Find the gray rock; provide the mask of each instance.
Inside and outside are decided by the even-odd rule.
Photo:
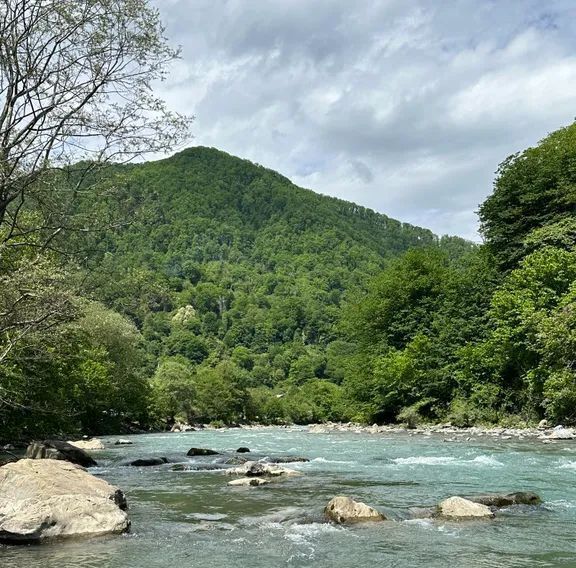
[[[200,456],[217,455],[221,454],[218,452],[210,449],[200,448],[191,448],[187,453],[188,456]]]
[[[244,477],[246,478],[241,478],[233,480],[227,483],[230,486],[258,486],[270,484],[270,480],[268,479],[256,477]]]
[[[47,459],[64,460],[85,467],[92,467],[97,466],[97,462],[83,450],[68,443],[56,440],[46,440],[42,442],[34,442],[28,446],[25,457],[31,459]]]
[[[73,446],[80,449],[85,450],[101,450],[106,448],[102,441],[96,438],[92,438],[94,439],[71,441],[67,442]]]
[[[127,506],[124,494],[117,488],[90,474],[81,467],[63,460],[44,459],[40,460],[23,459],[0,468],[0,541],[10,543],[36,542],[53,537],[90,536],[126,532],[131,524],[125,511]]]
[[[448,519],[458,520],[471,519],[482,519],[493,518],[494,514],[488,506],[478,503],[469,500],[461,497],[454,496],[443,501],[438,505],[437,512],[437,516]]]
[[[373,508],[361,502],[358,502],[346,496],[337,496],[332,499],[325,508],[325,514],[328,519],[339,524],[357,522],[373,522],[386,520],[385,516]]]
[[[294,456],[281,456],[279,457],[268,458],[267,462],[272,463],[282,464],[287,463],[301,463],[310,462],[310,459],[304,457]]]
[[[470,501],[491,507],[498,508],[521,504],[528,505],[538,505],[542,503],[542,499],[534,492],[514,492],[516,493],[504,494],[491,494],[465,497]]]
[[[126,465],[138,467],[145,467],[162,465],[170,462],[166,457],[153,457],[151,458],[143,458],[134,460],[127,463]]]
[[[238,467],[227,470],[226,473],[230,475],[240,475],[248,477],[259,477],[263,476],[274,477],[284,476],[288,477],[301,475],[301,473],[291,469],[264,462],[258,462],[250,461]]]
[[[230,456],[232,457],[226,459],[223,463],[223,464],[230,465],[241,465],[247,463],[249,460],[245,458],[238,456]]]

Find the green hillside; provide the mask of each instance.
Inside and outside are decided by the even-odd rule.
[[[364,292],[371,278],[382,270],[390,260],[413,247],[438,246],[458,255],[472,245],[458,238],[439,239],[428,230],[405,224],[357,205],[300,188],[276,172],[211,148],[195,147],[179,153],[169,159],[118,168],[113,172],[124,181],[112,201],[100,204],[102,217],[117,215],[118,203],[131,222],[93,244],[99,252],[92,258],[89,285],[93,297],[131,318],[144,333],[150,373],[171,365],[214,370],[224,364],[250,388],[265,386],[283,391],[316,380],[342,381],[343,373],[341,359],[352,348],[339,334],[340,307],[350,297]],[[203,418],[240,418],[239,414],[215,412]],[[302,416],[302,419],[319,419],[323,416]]]

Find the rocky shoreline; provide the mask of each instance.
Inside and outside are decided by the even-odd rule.
[[[402,433],[410,435],[420,435],[424,436],[443,435],[446,442],[457,441],[467,441],[474,437],[490,437],[504,440],[515,439],[532,439],[548,443],[560,440],[569,440],[576,439],[576,430],[559,425],[552,428],[543,422],[537,428],[476,427],[460,428],[448,423],[444,424],[424,425],[417,428],[409,428],[399,425],[364,425],[357,423],[328,423],[308,425],[308,432],[316,434],[321,434],[343,432],[363,434],[389,434]]]

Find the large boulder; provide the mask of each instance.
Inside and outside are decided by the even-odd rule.
[[[83,450],[67,442],[55,440],[46,440],[42,442],[33,442],[27,448],[25,457],[31,459],[50,459],[67,461],[85,467],[92,467],[97,466],[97,462]]]
[[[462,497],[454,496],[442,501],[437,508],[437,516],[447,519],[459,520],[472,519],[493,518],[494,514],[488,506],[468,500]]]
[[[470,501],[491,507],[498,508],[514,505],[538,505],[542,503],[542,499],[534,492],[526,491],[528,492],[518,492],[507,494],[490,494],[466,497]]]
[[[125,511],[127,507],[124,495],[120,490],[76,465],[63,460],[45,459],[41,460],[23,459],[0,468],[0,541],[9,543],[34,542],[53,537],[93,536],[111,533],[121,533],[129,530],[130,522]]]
[[[219,455],[220,453],[214,450],[203,448],[191,448],[187,453],[188,456],[200,456]]]
[[[80,449],[85,450],[102,450],[106,448],[102,441],[96,438],[92,438],[94,439],[71,441],[67,442],[73,446]]]
[[[346,496],[336,496],[327,505],[324,511],[327,518],[339,524],[355,522],[370,522],[386,520],[386,516],[364,503],[356,501]]]

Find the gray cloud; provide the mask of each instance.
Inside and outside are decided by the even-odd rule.
[[[476,207],[491,192],[494,170],[507,155],[535,143],[549,132],[572,121],[576,112],[576,8],[570,0],[531,1],[451,0],[433,3],[428,0],[363,0],[353,3],[346,0],[156,0],[171,40],[182,47],[182,60],[174,66],[170,79],[159,87],[171,106],[197,116],[194,143],[215,146],[277,170],[304,187],[357,202],[399,219],[432,228],[436,233],[451,233],[477,239]]]

